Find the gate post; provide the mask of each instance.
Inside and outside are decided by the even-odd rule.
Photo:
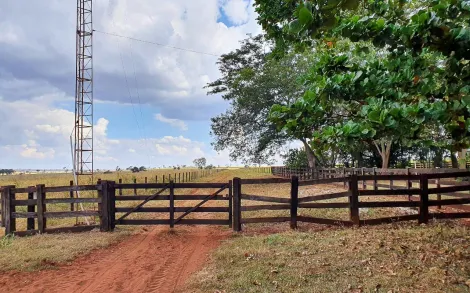
[[[110,217],[109,198],[108,181],[104,181],[106,180],[100,182],[100,187],[101,191],[97,192],[101,198],[101,203],[99,204],[100,224],[100,231],[103,232],[108,232],[110,229]]]
[[[115,181],[109,181],[108,184],[108,191],[109,197],[108,195],[109,205],[109,225],[110,231],[113,231],[115,227],[115,223],[116,219],[115,217],[116,209],[115,211],[116,199],[116,194]]]
[[[27,230],[34,230],[35,226],[35,219],[33,218],[28,218],[27,221]],[[34,198],[34,186],[30,186],[29,188],[28,195],[28,200],[33,200]],[[35,205],[28,205],[27,207],[27,211],[30,212],[34,213],[35,211]],[[71,207],[73,207],[73,203],[72,202]]]
[[[428,207],[429,203],[428,182],[427,174],[421,174],[420,177],[420,192],[419,213],[419,223],[428,223],[428,218],[429,212]]]
[[[2,210],[3,215],[2,224],[4,225],[5,229],[5,235],[8,235],[13,233],[16,229],[16,220],[13,216],[13,212],[15,211],[15,208],[11,201],[15,199],[15,196],[11,189],[15,188],[15,186],[5,186],[3,187],[2,196],[3,205]]]
[[[350,194],[349,196],[350,216],[350,220],[355,226],[359,226],[360,224],[359,207],[359,201],[358,180],[358,175],[354,174],[350,176],[349,187]]]
[[[234,194],[233,201],[233,230],[238,232],[242,230],[241,225],[241,216],[242,218],[241,209],[241,179],[237,177],[236,176],[233,180],[233,196]]]
[[[291,181],[291,199],[290,197],[291,205],[290,214],[291,218],[290,223],[290,228],[293,229],[297,229],[297,220],[298,200],[298,196],[299,178],[296,176],[292,176]]]
[[[229,180],[228,188],[229,190],[229,224],[229,228],[232,228],[233,226],[233,197],[232,184],[232,180]]]
[[[170,201],[170,211],[169,209],[170,217],[170,228],[173,228],[174,226],[174,184],[173,180],[170,180],[170,193],[169,197]]]
[[[45,184],[41,184],[36,186],[37,202],[37,224],[39,233],[42,234],[44,233],[46,228],[47,228],[47,218],[45,218],[46,207],[45,200],[46,196],[45,189]]]

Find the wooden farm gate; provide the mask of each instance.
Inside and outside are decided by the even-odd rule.
[[[119,184],[104,181],[102,184],[101,196],[102,200],[102,230],[106,231],[113,230],[116,225],[168,225],[172,227],[179,224],[200,225],[223,225],[232,226],[232,185],[231,181],[224,183],[176,183],[172,182],[168,183],[132,184]],[[207,190],[211,191],[203,195],[197,194],[191,194],[190,190]],[[147,190],[153,190],[151,194],[145,195],[137,195],[138,189]],[[124,190],[134,190],[135,194],[131,195],[122,195]],[[151,218],[142,218],[142,213],[151,214]],[[188,219],[188,216],[193,213],[197,213],[196,218]],[[211,203],[220,203],[215,206],[206,206]],[[180,206],[174,203],[181,203],[184,202],[186,206]],[[130,219],[131,215],[136,215],[137,218]],[[119,195],[116,195],[116,191],[119,191]],[[152,202],[152,206],[147,205]],[[190,205],[186,204],[191,201]]]

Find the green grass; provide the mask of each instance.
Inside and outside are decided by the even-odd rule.
[[[71,261],[77,257],[85,255],[95,249],[106,247],[121,240],[133,232],[129,229],[119,229],[111,233],[101,233],[97,231],[78,233],[47,234],[25,237],[20,237],[8,236],[0,238],[0,271],[31,271],[49,268],[53,268],[58,265]]]
[[[470,280],[470,230],[448,222],[419,227],[415,224],[330,230],[318,232],[285,232],[277,234],[252,236],[244,234],[238,235],[227,241],[215,252],[209,265],[202,271],[192,278],[188,286],[183,292],[291,292],[295,293],[334,292],[469,292]]]

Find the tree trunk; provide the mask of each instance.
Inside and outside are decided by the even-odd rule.
[[[389,140],[391,141],[380,140],[380,141],[374,141],[374,144],[376,147],[382,160],[382,168],[384,169],[388,169],[389,165],[390,156],[391,150],[391,148],[393,141]],[[378,142],[380,143],[380,145],[377,143]]]
[[[467,149],[462,149],[462,150],[458,152],[459,160],[458,159],[459,169],[466,169],[466,157]]]
[[[451,156],[450,154],[452,164],[452,168],[457,168],[459,167],[458,160],[455,153],[451,151]]]
[[[316,168],[316,159],[314,154],[313,151],[308,143],[305,139],[301,139],[301,140],[304,145],[304,147],[307,157],[309,168]]]

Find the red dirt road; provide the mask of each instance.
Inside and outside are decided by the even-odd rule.
[[[78,292],[82,293],[101,292],[156,292],[161,293],[174,292],[181,288],[186,278],[203,267],[209,253],[224,239],[229,236],[229,231],[225,232],[221,229],[203,226],[189,227],[180,226],[170,233],[168,227],[152,227],[147,231],[130,237],[126,240],[110,248],[98,250],[65,266],[61,266],[56,270],[47,270],[29,273],[5,273],[0,275],[0,292]]]

